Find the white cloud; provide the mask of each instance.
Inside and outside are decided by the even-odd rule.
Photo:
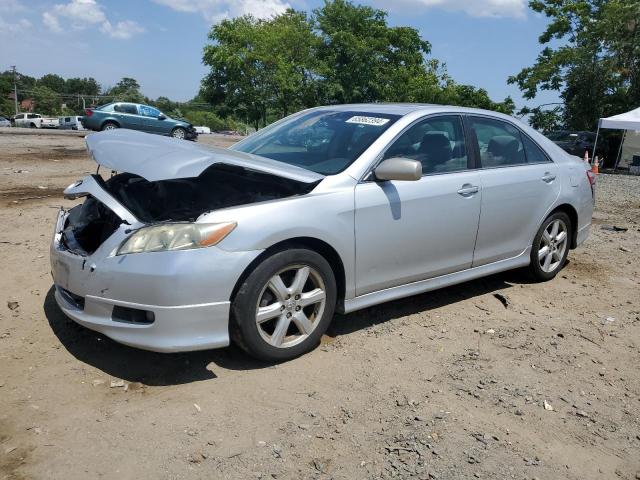
[[[102,6],[94,0],[72,0],[68,3],[54,5],[52,9],[43,13],[42,18],[43,23],[51,32],[59,33],[64,30],[61,20],[68,22],[73,29],[82,30],[90,26],[99,25],[101,32],[115,39],[128,39],[137,34],[143,33],[146,30],[136,22],[131,20],[118,21],[117,23],[113,24],[109,21]]]
[[[290,8],[290,4],[283,0],[154,0],[155,2],[166,6],[180,12],[199,13],[208,21],[213,22],[218,22],[226,18],[230,18],[250,14],[257,18],[268,18],[272,16],[283,12],[288,8]]]
[[[53,32],[57,33],[61,33],[63,30],[59,22],[57,17],[52,14],[48,12],[44,12],[42,18],[44,24],[47,28]]]
[[[13,34],[23,32],[27,29],[31,28],[32,24],[26,19],[21,19],[14,23],[6,22],[0,15],[0,34],[5,33],[9,34]]]
[[[516,18],[526,18],[527,0],[399,0],[400,8],[410,7],[414,9],[425,8],[437,8],[454,12],[462,12],[474,17],[486,17],[501,18],[505,17]],[[392,10],[386,2],[375,1],[382,6]]]
[[[128,39],[137,34],[143,33],[146,30],[134,21],[127,20],[118,22],[113,26],[108,20],[101,24],[100,30],[104,33],[116,39]]]
[[[17,1],[19,0],[0,0],[0,12],[23,12],[28,9],[22,4]]]

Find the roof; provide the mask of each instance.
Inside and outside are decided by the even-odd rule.
[[[488,110],[448,105],[412,103],[361,103],[359,104],[350,104],[330,105],[315,107],[319,109],[327,109],[339,111],[355,111],[401,115],[403,116],[415,112],[420,112],[425,114],[432,113],[443,113],[448,112],[457,113],[480,114],[487,114],[494,116],[506,118],[513,120],[515,118],[498,112]]]
[[[640,130],[640,108],[633,109],[635,110],[606,118],[601,118],[599,122],[599,128],[612,129],[635,130]]]

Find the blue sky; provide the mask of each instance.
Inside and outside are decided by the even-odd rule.
[[[310,11],[322,4],[322,0],[12,0],[0,0],[0,71],[17,64],[18,70],[33,76],[55,73],[65,76],[93,76],[104,86],[111,86],[125,75],[139,80],[145,95],[153,97],[164,96],[183,101],[193,97],[206,70],[201,63],[201,56],[209,28],[215,21],[247,13],[266,17],[287,7]],[[391,25],[409,25],[418,29],[422,37],[432,43],[432,55],[446,63],[450,75],[457,81],[485,88],[495,101],[511,95],[519,107],[557,101],[556,92],[543,92],[534,101],[524,102],[517,88],[506,84],[507,77],[532,64],[540,50],[537,39],[548,21],[528,10],[525,0],[363,0],[359,2],[388,10]]]

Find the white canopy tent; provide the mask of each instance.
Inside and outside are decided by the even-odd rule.
[[[595,158],[595,155],[600,129],[617,129],[624,130],[623,136],[619,151],[614,166],[616,169],[620,160],[623,146],[625,142],[627,131],[631,130],[633,131],[640,132],[640,108],[637,108],[628,112],[606,118],[601,118],[599,121],[597,133],[593,151],[593,155]]]

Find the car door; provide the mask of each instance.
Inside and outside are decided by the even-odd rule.
[[[423,167],[423,177],[417,181],[376,181],[372,176],[355,187],[356,293],[359,295],[469,268],[472,264],[474,245],[479,221],[481,196],[477,171],[472,168],[472,159],[468,152],[462,116],[457,115],[430,116],[413,124],[393,141],[381,158],[401,157],[419,160]]]
[[[470,133],[480,164],[479,174],[482,191],[482,205],[473,265],[478,266],[514,257],[522,253],[531,245],[534,236],[549,209],[559,196],[561,183],[558,177],[558,169],[548,156],[532,139],[511,123],[493,118],[478,116],[469,116]]]
[[[136,104],[126,103],[119,103],[114,106],[114,115],[120,123],[120,127],[137,130],[143,130],[143,127],[140,115],[138,113],[138,108]]]
[[[139,105],[139,114],[140,112],[142,126],[144,130],[150,133],[162,134],[167,133],[163,130],[165,130],[165,121],[159,119],[161,112],[157,109],[153,107],[145,105]]]

